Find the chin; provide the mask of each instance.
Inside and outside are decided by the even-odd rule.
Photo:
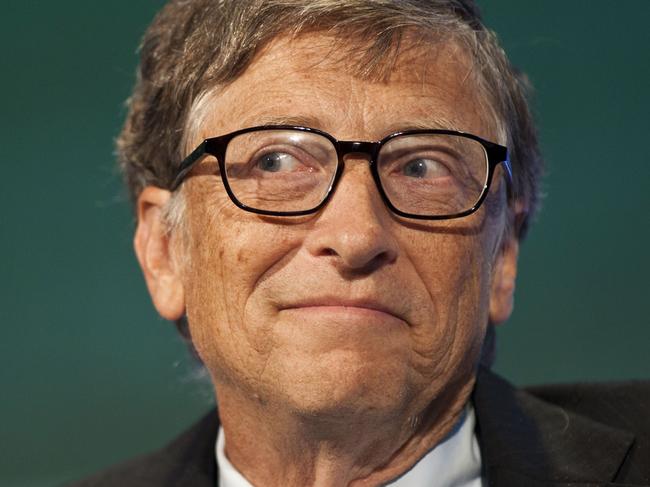
[[[405,361],[398,362],[387,357],[371,360],[350,350],[340,350],[320,357],[317,361],[313,359],[305,362],[288,361],[282,369],[284,377],[278,378],[278,383],[285,384],[281,394],[284,405],[296,413],[309,417],[317,416],[329,421],[348,419],[352,416],[363,416],[366,420],[371,417],[391,415],[403,410],[409,402],[408,391],[414,390],[408,382],[408,373]]]

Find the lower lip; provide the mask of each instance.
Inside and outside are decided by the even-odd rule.
[[[348,321],[361,324],[373,325],[380,322],[385,323],[390,322],[404,324],[403,320],[389,313],[377,309],[353,306],[308,306],[292,308],[286,308],[282,310],[298,313],[302,315],[312,315],[312,319],[331,317],[341,321]]]

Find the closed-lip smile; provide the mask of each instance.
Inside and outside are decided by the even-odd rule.
[[[297,301],[287,305],[281,306],[280,310],[302,309],[311,308],[356,308],[360,310],[365,310],[384,313],[400,320],[405,321],[395,308],[387,305],[375,299],[355,299],[339,297],[320,297],[318,298],[310,298]]]

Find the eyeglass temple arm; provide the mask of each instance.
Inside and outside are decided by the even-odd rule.
[[[502,162],[508,182],[511,186],[513,183],[513,175],[512,168],[510,160],[510,155],[509,151],[505,148],[505,153]]]
[[[512,166],[510,160],[510,152],[506,146],[495,145],[493,150],[495,151],[494,154],[496,156],[495,161],[502,164],[506,180],[506,186],[508,198],[512,197],[513,191],[513,175]]]
[[[178,170],[177,175],[171,185],[170,190],[175,191],[180,185],[184,180],[187,175],[191,170],[196,162],[206,153],[207,140],[204,140],[201,144],[184,159],[180,164]]]

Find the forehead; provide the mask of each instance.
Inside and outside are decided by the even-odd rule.
[[[305,125],[327,131],[339,139],[377,140],[392,132],[413,128],[445,128],[459,130],[494,139],[494,131],[478,94],[475,71],[465,50],[453,42],[419,43],[406,39],[392,57],[388,56],[381,76],[362,76],[359,69],[363,56],[360,50],[343,46],[339,40],[323,34],[304,34],[297,38],[280,37],[262,49],[241,76],[225,87],[218,87],[201,98],[191,116],[194,126],[192,144],[202,139],[251,126],[278,123]]]

